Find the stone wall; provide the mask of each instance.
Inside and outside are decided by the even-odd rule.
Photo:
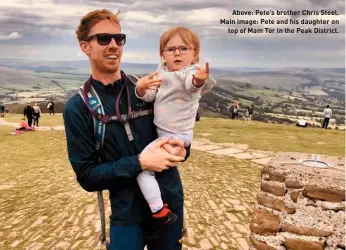
[[[318,161],[328,163],[328,167],[317,167],[307,166],[300,161],[303,159],[311,159],[312,155],[297,153],[283,154],[278,155],[264,167],[261,173],[261,181],[260,190],[257,195],[257,203],[251,221],[250,227],[251,231],[250,236],[250,240],[252,244],[251,250],[274,250],[278,249],[307,250],[320,250],[324,249],[329,250],[333,249],[338,250],[345,249],[345,179],[344,158],[321,156]]]

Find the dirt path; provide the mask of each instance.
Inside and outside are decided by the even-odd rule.
[[[269,151],[265,151],[255,150],[249,149],[247,145],[243,144],[223,143],[214,143],[207,139],[201,138],[195,138],[192,144],[192,148],[200,151],[204,151],[213,154],[219,155],[223,155],[238,158],[236,159],[250,160],[258,164],[264,165],[267,164],[274,155],[274,153]],[[35,130],[64,130],[64,126],[41,126],[39,127],[35,127]],[[5,125],[14,127],[18,127],[18,123],[10,122],[0,118],[0,126]]]
[[[27,250],[64,249],[103,249],[98,242],[97,235],[99,228],[99,220],[96,193],[88,193],[83,190],[76,181],[74,173],[67,160],[64,137],[61,133],[32,133],[25,140],[32,136],[37,146],[30,151],[25,150],[28,142],[22,140],[18,137],[5,146],[4,150],[10,150],[14,148],[22,152],[21,157],[31,157],[43,151],[48,153],[40,158],[40,165],[35,161],[25,162],[18,158],[15,162],[8,154],[3,158],[5,164],[0,165],[0,243],[0,249],[23,249]],[[249,226],[254,204],[259,185],[261,165],[255,161],[267,161],[273,153],[250,150],[246,145],[226,144],[216,144],[204,139],[195,139],[192,145],[192,153],[188,161],[183,164],[179,168],[184,187],[185,213],[184,218],[185,222],[186,234],[183,240],[183,250],[215,249],[240,250],[249,250]],[[108,192],[104,192],[106,213],[110,215],[110,207],[108,199]],[[48,127],[41,130],[62,130],[63,127]],[[0,120],[0,125],[17,125]],[[46,148],[50,145],[54,145],[56,150],[52,151]]]

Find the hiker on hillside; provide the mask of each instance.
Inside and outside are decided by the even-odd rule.
[[[33,107],[33,116],[34,126],[37,126],[38,128],[39,124],[39,120],[41,113],[40,107],[39,107],[37,103],[35,103]]]
[[[324,110],[324,119],[322,128],[325,129],[329,128],[328,127],[329,121],[332,115],[332,111],[329,106],[328,104]]]
[[[235,103],[234,101],[231,107],[231,119],[238,119],[239,106],[238,102],[235,101]]]
[[[196,113],[195,121],[200,121],[200,113],[198,110]]]
[[[252,103],[251,105],[247,107],[248,116],[248,120],[252,120],[252,117],[254,109],[254,105]]]
[[[47,107],[49,110],[50,115],[53,115],[51,114],[55,115],[54,110],[54,103],[51,99],[51,101],[49,101]]]
[[[33,109],[31,105],[29,104],[27,104],[24,109],[24,117],[26,117],[28,122],[29,127],[32,127],[33,111]]]
[[[149,250],[181,250],[181,244],[183,223],[183,189],[178,170],[175,166],[188,157],[190,147],[184,148],[184,144],[179,140],[162,139],[147,150],[143,151],[146,146],[158,137],[151,112],[153,104],[144,102],[135,96],[135,86],[120,68],[123,46],[126,41],[126,36],[121,33],[121,27],[118,16],[107,10],[96,10],[83,17],[77,30],[77,36],[81,49],[89,58],[92,73],[90,78],[85,84],[81,95],[75,95],[68,100],[63,113],[69,160],[75,172],[78,181],[85,190],[91,192],[96,191],[109,190],[111,207],[110,226],[110,249],[125,250],[143,250],[146,244]],[[163,202],[169,206],[181,219],[170,228],[166,228],[166,232],[162,238],[154,238],[161,232],[165,225],[170,225],[169,221],[154,221],[147,203],[138,185],[136,178],[144,170],[150,170],[155,171],[155,176],[162,190]],[[92,115],[98,119],[116,117],[116,121],[106,123],[103,147],[98,152],[95,142],[94,125]],[[92,92],[88,90],[95,90],[101,101],[106,115],[96,115],[88,105],[95,102],[88,102],[87,94]],[[105,235],[101,235],[103,243]],[[128,117],[132,118],[128,120],[122,117]]]
[[[6,106],[2,105],[0,107],[0,117],[4,117],[5,111],[5,107]]]

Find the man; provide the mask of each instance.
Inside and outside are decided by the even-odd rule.
[[[233,110],[232,115],[234,120],[235,119],[237,120],[239,116],[239,107],[240,105],[237,101],[236,103],[235,101]]]
[[[231,108],[230,107],[231,115],[231,119],[235,119],[236,113],[237,111],[236,102],[233,102]]]
[[[0,117],[4,117],[5,111],[5,107],[6,106],[2,105],[0,107]]]
[[[254,105],[252,103],[247,109],[248,113],[248,117],[249,115],[248,120],[252,120],[252,117],[254,109]]]
[[[51,114],[55,115],[54,110],[54,102],[51,100],[48,104],[47,106],[49,110],[50,115],[53,115]]]
[[[110,249],[125,250],[143,250],[146,243],[149,250],[181,250],[181,245],[183,222],[183,189],[178,170],[175,166],[189,156],[189,148],[184,149],[182,141],[163,139],[142,154],[143,149],[157,137],[156,129],[153,123],[153,115],[142,116],[129,120],[130,129],[133,136],[133,140],[128,139],[128,132],[122,122],[111,122],[106,124],[104,145],[100,151],[96,152],[93,122],[92,117],[80,95],[75,95],[66,104],[63,115],[64,119],[69,159],[76,174],[77,180],[84,189],[90,192],[94,191],[109,190],[112,213],[110,217]],[[120,70],[120,63],[126,38],[121,32],[121,27],[117,16],[106,10],[96,10],[83,17],[76,32],[80,45],[81,50],[88,56],[91,67],[92,75],[91,83],[99,96],[106,114],[110,116],[116,116],[117,112],[115,106],[118,105],[121,114],[127,114],[130,105],[133,112],[152,108],[152,104],[143,102],[135,96],[135,85],[128,83],[126,76]],[[152,222],[150,209],[141,192],[136,180],[137,175],[144,169],[153,170],[160,186],[163,200],[178,217],[177,221],[162,238],[147,241],[145,237],[150,231],[145,225]],[[121,91],[125,85],[128,91]]]
[[[324,110],[324,119],[322,128],[325,129],[329,128],[328,127],[329,121],[332,115],[332,111],[329,107],[329,106],[328,104]]]
[[[29,127],[32,127],[33,113],[33,109],[31,105],[29,104],[27,104],[24,109],[24,117],[27,117]]]
[[[199,111],[197,111],[195,120],[198,121],[200,121],[200,115]]]

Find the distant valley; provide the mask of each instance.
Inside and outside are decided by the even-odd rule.
[[[214,116],[228,116],[231,103],[235,101],[241,102],[241,112],[249,105],[254,103],[256,112],[254,118],[265,122],[286,123],[293,123],[299,118],[304,118],[309,120],[311,124],[318,125],[322,117],[321,112],[328,103],[333,110],[334,127],[344,128],[345,115],[345,68],[340,68],[234,68],[211,68],[211,73],[218,82],[214,89],[209,93],[203,96],[200,102],[201,113]],[[30,61],[15,59],[0,58],[0,102],[11,108],[13,112],[28,102],[37,102],[45,104],[52,98],[55,102],[63,103],[74,94],[90,75],[89,65],[87,61],[61,61],[57,62],[43,61]],[[157,65],[151,64],[122,63],[122,70],[128,74],[146,75],[156,70]]]

